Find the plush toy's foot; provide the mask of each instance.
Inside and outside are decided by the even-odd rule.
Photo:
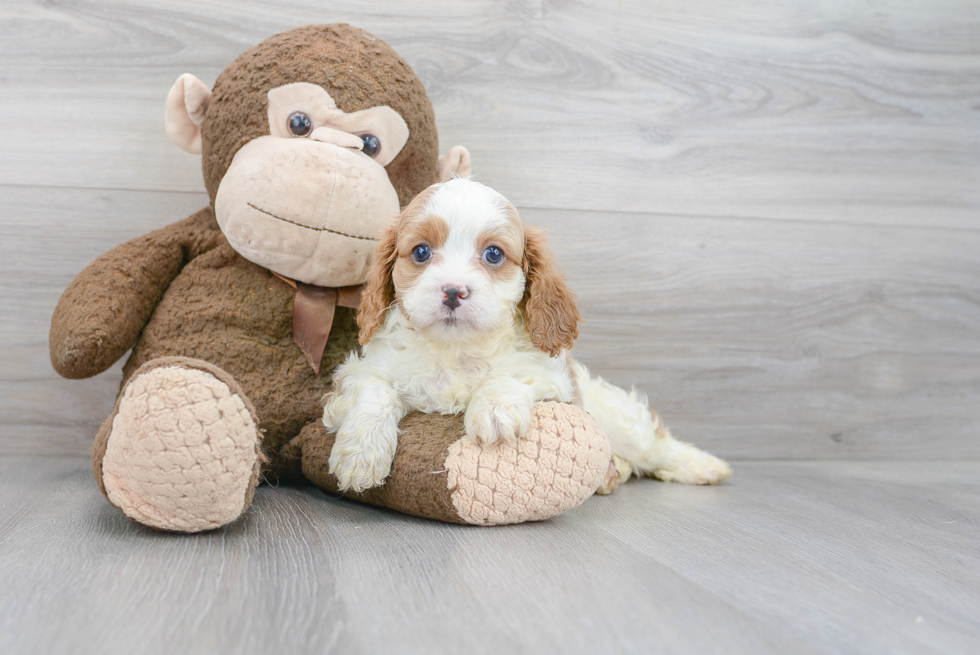
[[[110,502],[133,520],[158,529],[183,532],[195,532],[217,528],[236,520],[250,505],[263,459],[254,409],[230,375],[204,362],[183,358],[163,358],[148,363],[135,374],[121,394],[112,417],[105,422],[93,449],[93,462],[97,479]]]
[[[463,417],[413,413],[403,420],[391,472],[384,485],[360,493],[344,492],[350,498],[441,521],[479,525],[502,525],[550,518],[579,505],[596,491],[607,473],[611,455],[608,440],[585,410],[568,404],[544,402],[535,405],[527,435],[513,443],[501,441],[486,447],[464,437]],[[335,437],[318,421],[307,426],[290,445],[291,457],[301,461],[303,475],[322,489],[338,493],[337,479],[329,473],[328,461]]]

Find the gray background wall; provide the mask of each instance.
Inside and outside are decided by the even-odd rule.
[[[0,12],[0,453],[84,454],[114,399],[119,370],[80,383],[58,379],[47,359],[47,329],[58,295],[83,266],[119,242],[179,219],[206,204],[198,158],[179,152],[163,134],[163,100],[177,75],[191,71],[209,84],[237,54],[272,34],[305,23],[347,21],[390,42],[423,78],[434,103],[444,149],[459,142],[470,148],[478,178],[511,198],[527,219],[551,229],[553,247],[579,295],[586,322],[575,354],[607,379],[644,389],[678,435],[732,459],[863,459],[978,458],[980,450],[980,8],[970,0],[727,2],[376,2],[287,2],[4,2]]]

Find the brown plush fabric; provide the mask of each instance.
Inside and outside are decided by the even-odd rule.
[[[407,416],[399,425],[402,429],[390,476],[383,485],[361,493],[345,492],[343,496],[374,505],[388,507],[405,513],[451,523],[466,523],[455,509],[447,482],[448,473],[443,466],[449,446],[459,440],[464,434],[462,417],[416,413]],[[336,478],[328,472],[328,461],[335,437],[317,420],[304,428],[300,434],[290,445],[294,457],[299,457],[303,474],[320,489],[339,495]]]
[[[217,228],[210,207],[189,218],[114,248],[87,267],[66,290],[54,314],[49,345],[54,368],[67,378],[89,377],[107,369],[131,346],[134,350],[124,369],[123,387],[141,365],[159,357],[189,357],[212,363],[235,378],[257,410],[260,428],[265,431],[264,450],[270,460],[265,476],[276,480],[281,462],[278,451],[308,423],[322,414],[321,397],[330,389],[330,373],[358,343],[353,309],[338,307],[321,363],[321,375],[316,375],[293,340],[291,322],[295,290],[279,278],[235,253]]]
[[[80,273],[65,291],[54,313],[49,339],[50,354],[53,366],[60,375],[73,379],[87,378],[106,370],[134,345],[141,331],[171,283],[180,273],[185,264],[204,252],[212,249],[224,240],[210,209],[206,208],[185,219],[116,247],[100,257]]]
[[[279,452],[288,440],[297,435],[306,424],[322,415],[322,398],[331,386],[330,373],[358,344],[353,310],[341,307],[336,310],[330,337],[321,360],[321,373],[317,376],[293,341],[292,330],[293,305],[296,292],[291,286],[270,272],[242,258],[222,238],[216,247],[191,261],[171,284],[146,326],[125,367],[123,386],[143,364],[160,357],[177,356],[196,358],[213,364],[232,375],[255,407],[260,428],[264,431],[263,449],[270,460],[265,476],[277,480],[282,463]]]
[[[409,138],[404,148],[386,168],[403,206],[435,179],[438,156],[438,141],[433,110],[423,85],[409,65],[386,44],[364,31],[346,24],[303,26],[272,37],[239,56],[217,79],[202,129],[203,151],[202,164],[207,188],[213,202],[220,182],[239,148],[256,137],[269,133],[267,113],[269,89],[296,82],[308,82],[325,88],[341,110],[348,113],[376,106],[389,106],[403,117],[409,127]]]

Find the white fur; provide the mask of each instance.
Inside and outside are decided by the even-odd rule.
[[[330,459],[330,469],[338,478],[341,488],[359,491],[381,484],[388,475],[397,442],[397,424],[408,411],[448,414],[465,413],[464,424],[468,436],[487,445],[501,439],[512,440],[523,436],[529,427],[533,403],[549,399],[570,402],[575,396],[566,357],[552,358],[533,346],[517,315],[511,317],[509,329],[456,335],[454,339],[430,339],[421,331],[409,329],[409,324],[399,307],[391,307],[383,324],[359,355],[353,352],[334,375],[336,390],[325,407],[324,424],[339,434]]]
[[[457,179],[441,184],[425,205],[423,213],[438,216],[447,222],[451,230],[445,245],[433,253],[432,260],[412,288],[402,290],[401,302],[415,329],[423,330],[433,339],[468,340],[471,331],[490,333],[501,329],[513,316],[524,291],[525,279],[521,272],[506,281],[494,284],[480,265],[481,252],[476,252],[475,242],[483,229],[506,226],[508,220],[503,207],[507,201],[495,191],[470,180]],[[452,315],[453,321],[447,322],[450,312],[442,303],[442,290],[447,287],[467,288],[471,295]]]
[[[523,273],[495,283],[480,265],[474,243],[480,231],[506,219],[500,194],[471,180],[457,179],[441,184],[427,203],[426,211],[444,218],[450,224],[450,236],[410,289],[398,289],[402,305],[394,304],[361,354],[353,353],[335,373],[335,390],[325,406],[323,422],[338,435],[330,460],[330,471],[337,476],[340,488],[359,491],[382,484],[389,473],[398,438],[398,423],[409,411],[464,415],[466,436],[484,444],[521,438],[529,427],[533,403],[544,400],[573,401],[591,413],[611,441],[614,465],[600,492],[607,493],[632,474],[695,484],[714,484],[728,477],[730,470],[724,462],[688,444],[674,440],[658,416],[647,409],[646,399],[590,376],[584,365],[573,364],[565,351],[553,358],[533,346],[518,308],[526,284]],[[461,285],[470,289],[470,296],[452,313],[442,303],[441,290],[447,285]]]

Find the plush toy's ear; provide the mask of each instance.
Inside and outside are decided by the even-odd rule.
[[[467,177],[471,175],[472,170],[470,153],[464,146],[458,145],[451,148],[443,155],[438,159],[437,170],[436,183],[448,181],[454,176],[459,177]]]
[[[357,316],[357,324],[359,328],[359,343],[363,345],[368,342],[382,322],[389,307],[395,300],[395,291],[392,272],[397,259],[397,222],[386,229],[376,251],[376,259],[363,292]]]
[[[186,73],[179,77],[170,90],[166,100],[166,112],[165,125],[167,134],[178,147],[192,154],[200,154],[202,150],[201,128],[211,96],[211,90],[194,75]]]
[[[570,349],[578,333],[577,325],[581,318],[573,294],[567,286],[547,246],[544,231],[527,225],[525,229],[525,250],[523,266],[527,280],[524,299],[525,323],[533,345],[554,357],[564,349]]]

